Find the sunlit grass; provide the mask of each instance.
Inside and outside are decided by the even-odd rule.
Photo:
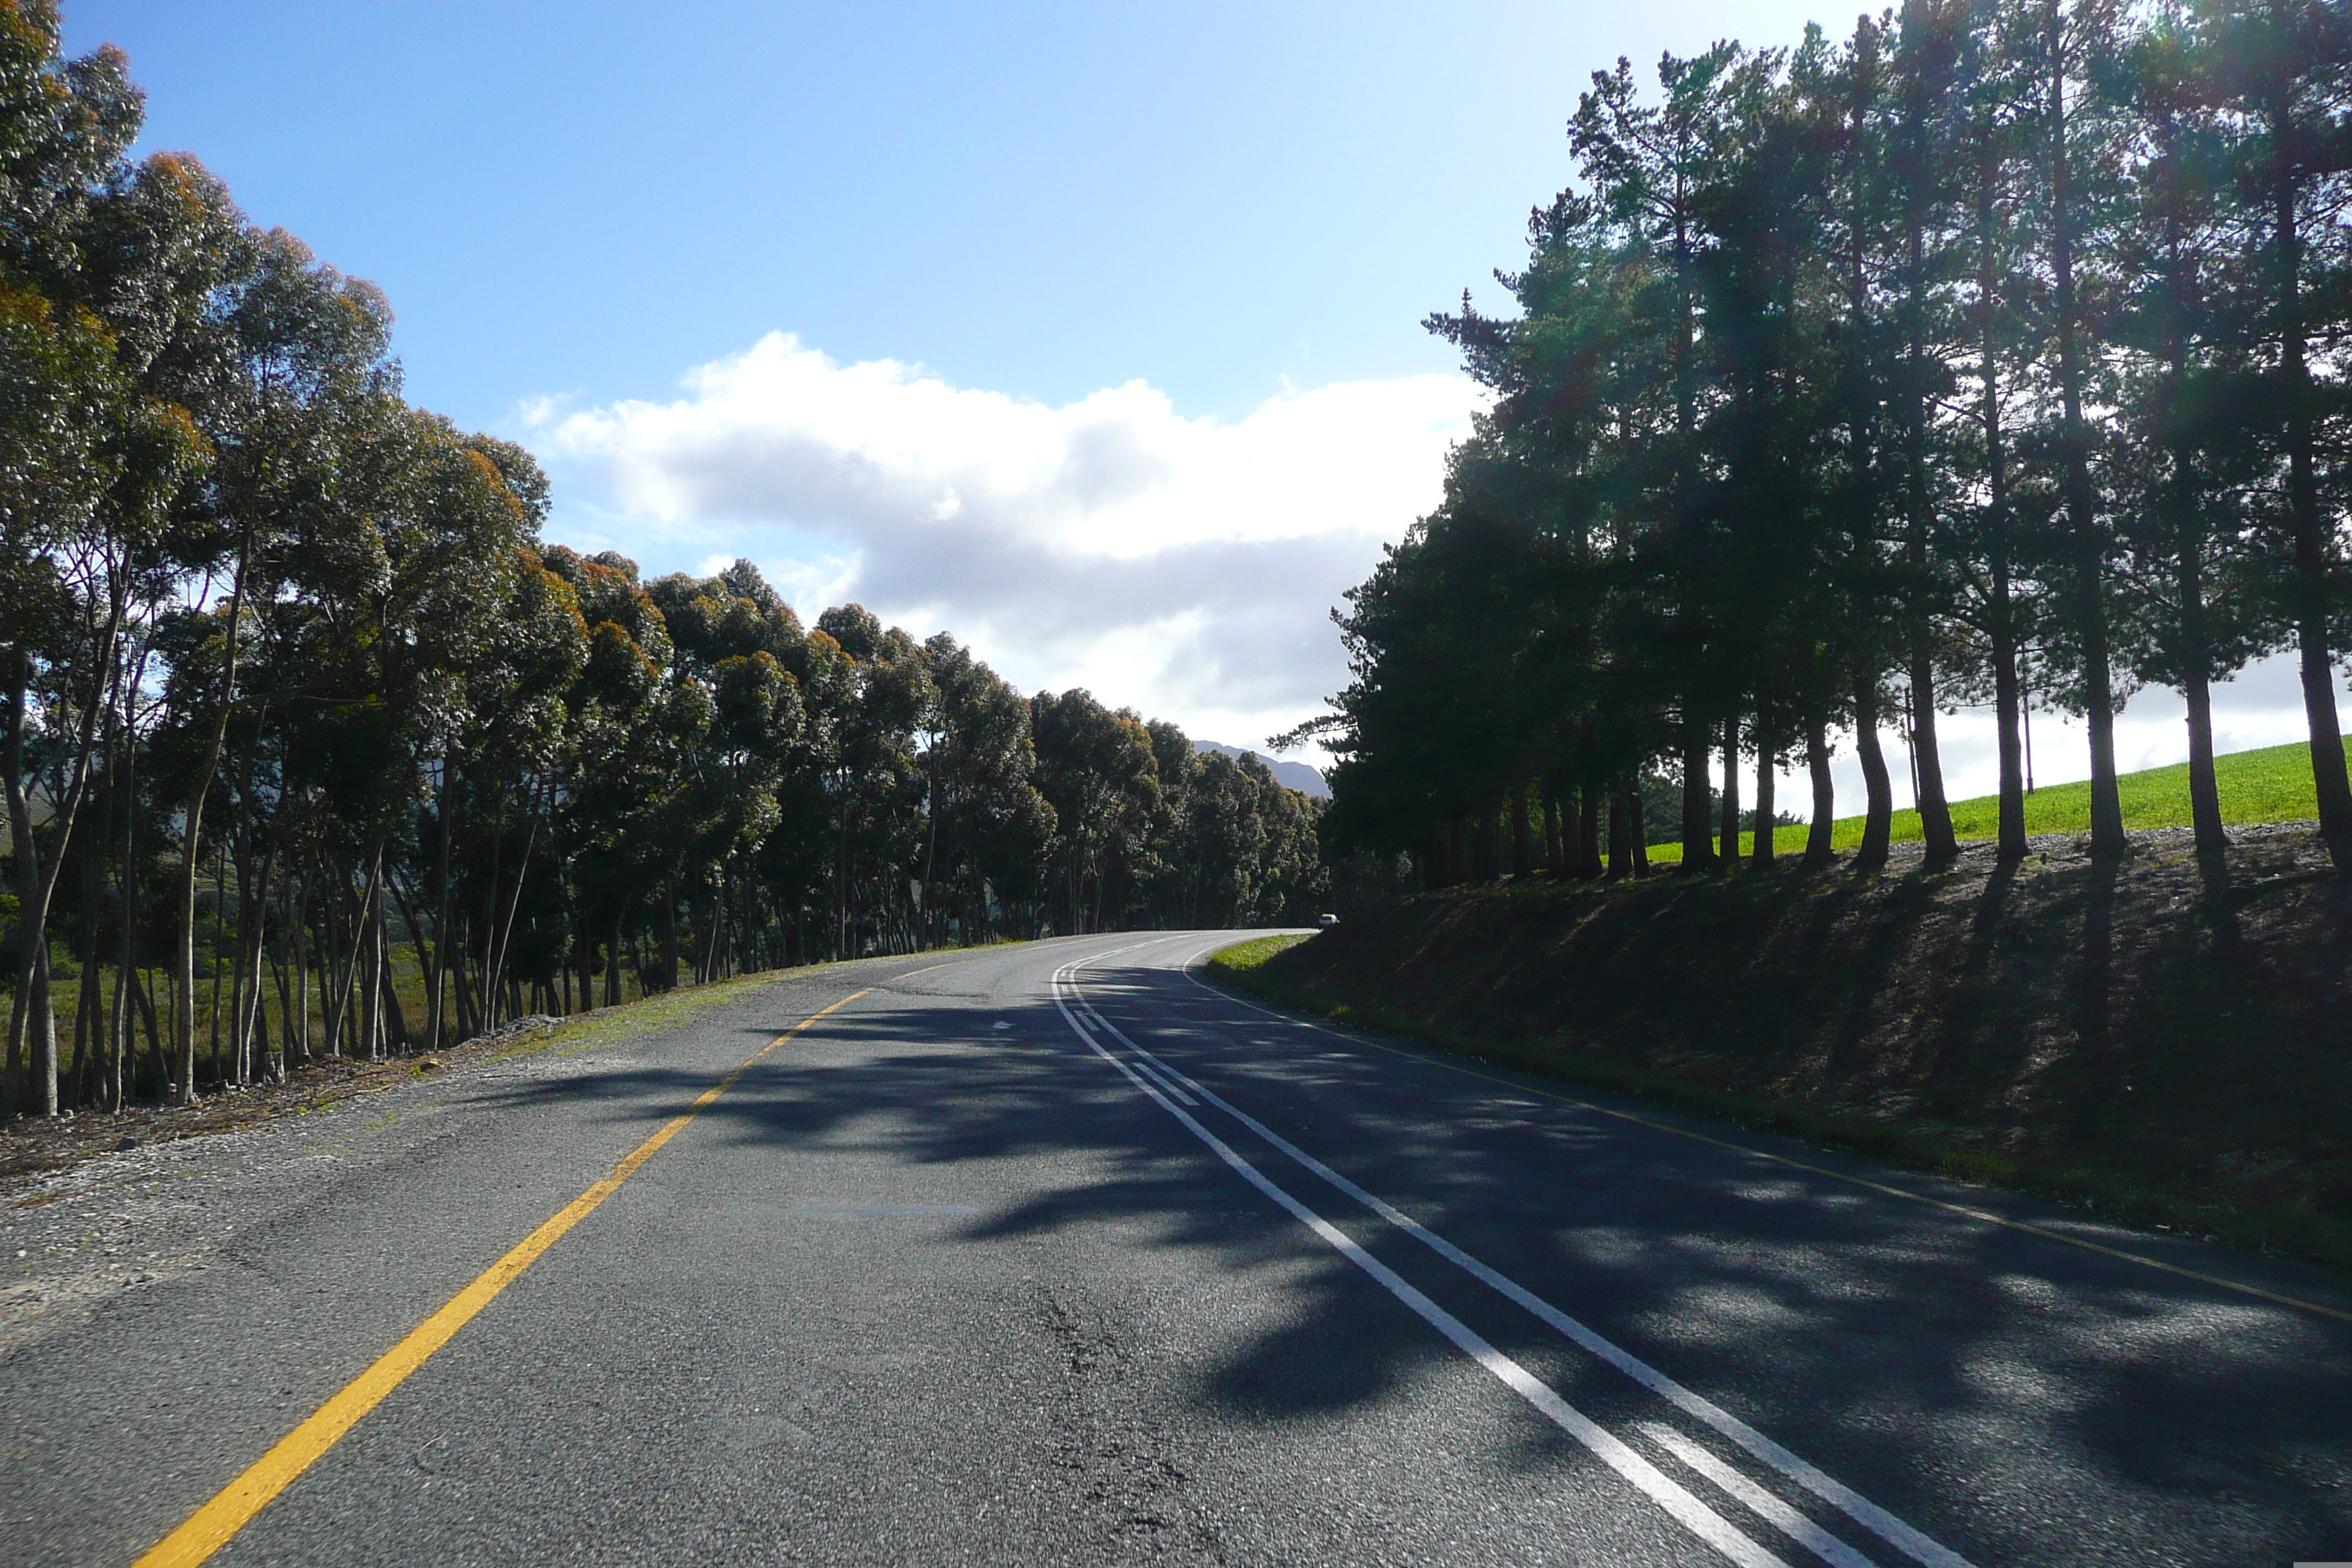
[[[1209,966],[1215,971],[1237,974],[1256,969],[1276,954],[1309,939],[1308,933],[1291,932],[1253,939],[1219,951],[1208,960]]]
[[[2224,822],[2237,826],[2309,820],[2316,816],[2315,785],[2306,742],[2218,756],[2215,770]],[[2126,828],[2140,829],[2190,826],[2191,818],[2188,763],[2183,763],[2118,775],[2118,792]],[[2089,833],[2089,784],[2084,781],[2041,787],[2026,798],[2026,828],[2029,835]],[[1951,803],[1956,835],[1962,840],[1990,840],[1998,836],[1998,796],[1989,795]],[[1842,853],[1858,847],[1863,834],[1862,816],[1835,819],[1832,847]],[[1892,814],[1892,841],[1916,841],[1924,837],[1918,813],[1912,808]],[[1778,827],[1772,842],[1776,855],[1801,854],[1809,829],[1801,826]],[[1653,862],[1679,863],[1680,845],[1651,845],[1647,855]],[[1741,835],[1742,854],[1753,853],[1754,834]]]

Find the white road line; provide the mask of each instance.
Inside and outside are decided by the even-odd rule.
[[[1696,1443],[1673,1428],[1658,1423],[1642,1423],[1639,1429],[1688,1467],[1836,1568],[1877,1568],[1876,1564]]]
[[[1554,1391],[1363,1249],[1348,1236],[1270,1180],[1128,1063],[1107,1050],[1078,1022],[1060,994],[1076,963],[1055,973],[1054,1001],[1078,1037],[1177,1120],[1228,1165],[1389,1291],[1561,1429],[1580,1442],[1698,1537],[1744,1568],[1790,1568],[1785,1561],[1761,1546],[1623,1442],[1561,1399]]]
[[[1199,1102],[1183,1089],[1160,1075],[1148,1063],[1135,1063],[1142,1073],[1178,1101],[1188,1108],[1197,1108]]]
[[[1574,1342],[1715,1430],[1928,1568],[1975,1568],[1969,1561],[1839,1481],[1727,1411],[1651,1366],[1326,1165],[1243,1111],[1139,1046],[1106,1021],[1104,1030],[1211,1105],[1225,1112],[1288,1157],[1535,1316]],[[1264,1008],[1254,1008],[1285,1023],[1297,1023]],[[1066,966],[1074,975],[1080,963]]]

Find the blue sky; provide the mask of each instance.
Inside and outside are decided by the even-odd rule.
[[[292,227],[330,260],[391,290],[415,397],[475,426],[499,423],[527,396],[659,396],[681,372],[784,330],[839,359],[919,362],[956,382],[1059,404],[1141,376],[1189,415],[1240,415],[1279,388],[1452,368],[1417,322],[1518,256],[1525,211],[1566,182],[1565,121],[1590,69],[1726,35],[1793,38],[1807,9],[1782,0],[1696,5],[1279,4],[782,5],[719,0],[369,5],[67,0],[69,45],[120,44],[150,93],[149,145],[193,151],[226,178],[257,221]]]
[[[1419,322],[1520,259],[1526,215],[1569,179],[1564,125],[1591,70],[1714,41],[1790,44],[1817,8],[1786,0],[1639,6],[1609,4],[754,5],[733,0],[341,5],[244,1],[66,0],[68,48],[119,44],[150,95],[147,148],[192,151],[227,181],[253,219],[302,235],[324,259],[386,287],[415,401],[533,446],[556,479],[555,540],[625,550],[654,572],[756,560],[806,613],[852,596],[920,635],[951,629],[1025,689],[1076,685],[1244,745],[1313,712],[1346,675],[1327,611],[1437,494],[1445,444],[1462,432],[1475,394]],[[2219,702],[2225,743],[2264,744],[2296,733],[2292,682],[2270,668]],[[2126,718],[2126,763],[2169,762],[2184,751],[2175,709],[2152,693]],[[1990,788],[1990,735],[1964,717],[1947,752],[1958,795]],[[2053,780],[2084,771],[2054,731],[2036,743]]]

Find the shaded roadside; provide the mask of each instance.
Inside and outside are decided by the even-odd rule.
[[[1281,953],[1218,972],[1266,995],[1536,1072],[1606,1086],[1962,1177],[2069,1198],[2105,1214],[2352,1267],[2352,883],[2330,874],[2306,827],[2236,830],[2231,884],[2217,892],[2200,875],[2186,832],[2141,833],[2122,866],[2095,866],[2073,839],[2037,840],[2024,864],[2000,868],[1986,846],[1931,871],[1914,854],[1878,875],[1787,867],[1601,887],[1538,879],[1421,895]]]

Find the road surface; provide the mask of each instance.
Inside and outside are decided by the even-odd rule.
[[[2336,1276],[2227,1253],[1283,1017],[1208,988],[1189,967],[1233,932],[1106,936],[830,966],[678,1000],[669,1021],[450,1072],[259,1131],[121,1153],[0,1215],[0,1563],[1473,1563],[1896,1565],[2234,1564],[2352,1558],[2352,1294]]]

